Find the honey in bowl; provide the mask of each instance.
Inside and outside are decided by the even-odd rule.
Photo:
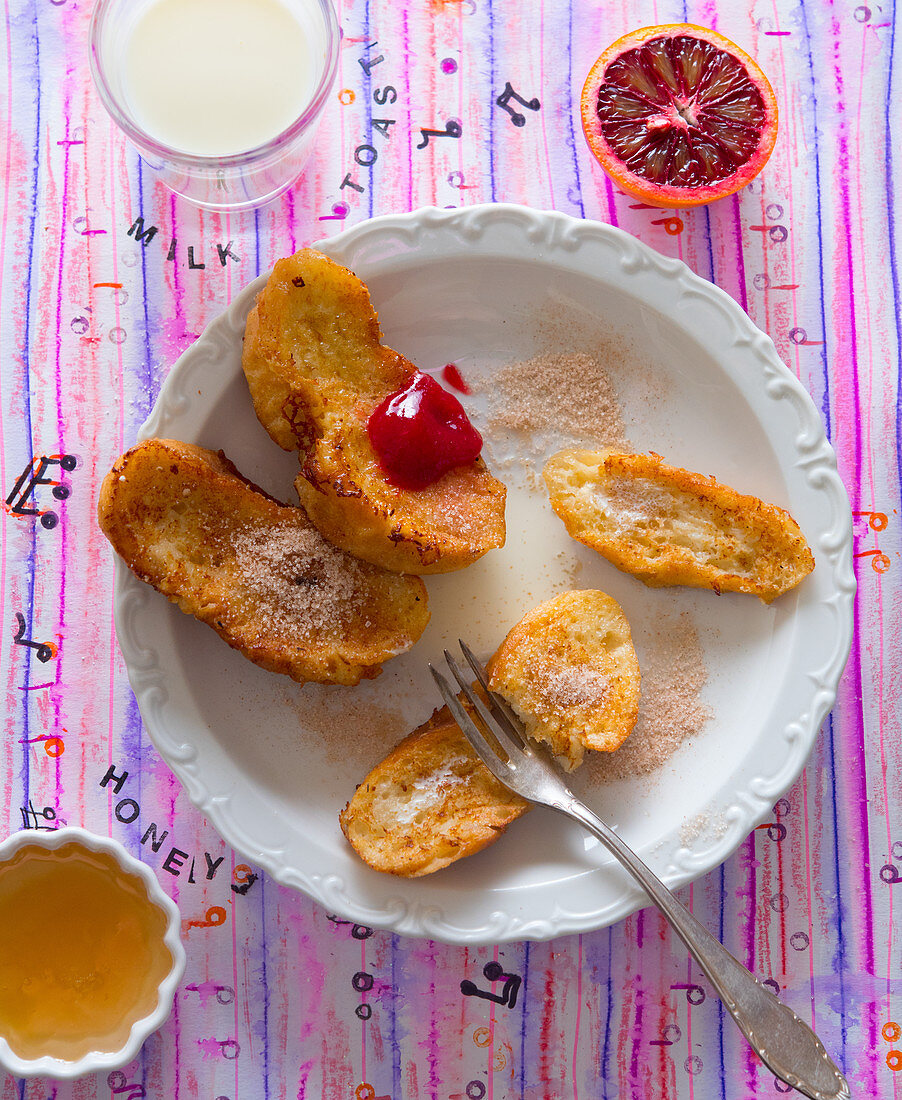
[[[133,1024],[151,1014],[157,1006],[158,987],[173,967],[173,956],[164,941],[168,916],[148,895],[144,882],[123,869],[112,855],[71,841],[52,848],[26,843],[0,864],[0,1034],[19,1058],[34,1059],[46,1056],[73,1062],[93,1051],[117,1051],[126,1043]]]

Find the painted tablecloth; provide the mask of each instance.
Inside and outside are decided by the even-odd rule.
[[[0,746],[1,820],[6,832],[77,823],[117,837],[151,866],[183,911],[189,962],[171,1019],[126,1069],[64,1085],[0,1077],[0,1098],[197,1097],[213,1100],[446,1100],[670,1098],[748,1100],[785,1091],[748,1050],[705,982],[654,911],[644,910],[612,928],[548,942],[481,948],[452,947],[352,925],[272,881],[229,849],[191,804],[143,732],[111,622],[113,561],[94,519],[100,481],[116,455],[132,443],[174,361],[243,286],[280,256],[376,214],[504,200],[615,224],[722,287],[766,330],[823,415],[855,513],[856,624],[851,657],[806,772],[727,863],[680,893],[696,914],[812,1024],[849,1075],[855,1097],[890,1098],[902,1092],[902,984],[897,884],[902,878],[899,630],[902,608],[899,493],[900,235],[896,204],[902,108],[893,4],[726,0],[691,5],[443,0],[340,2],[341,65],[311,162],[298,185],[264,210],[228,216],[200,212],[166,192],[110,123],[93,90],[87,65],[87,0],[5,0],[0,157],[0,480],[7,502],[0,537],[0,660],[5,718]],[[636,26],[681,21],[712,26],[753,53],[776,87],[782,125],[772,160],[753,186],[713,206],[680,213],[644,208],[616,190],[593,161],[579,130],[578,99],[584,75],[602,47]],[[516,998],[487,985],[483,967],[494,961],[518,980]],[[463,979],[500,994],[493,1000],[461,994]],[[57,914],[37,911],[33,917],[52,938]],[[425,136],[454,119],[461,135]]]

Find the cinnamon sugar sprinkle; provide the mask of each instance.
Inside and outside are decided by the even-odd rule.
[[[528,360],[506,364],[491,377],[489,430],[493,433],[504,430],[527,434],[546,432],[586,445],[609,446],[624,450],[630,449],[625,436],[622,413],[611,377],[599,357],[584,351],[544,354]],[[549,440],[537,440],[543,449]]]
[[[683,743],[698,735],[712,716],[711,710],[702,701],[701,695],[707,679],[703,650],[690,615],[684,611],[680,615],[662,616],[655,624],[656,634],[640,646],[634,635],[642,678],[638,721],[631,734],[617,751],[610,753],[594,753],[587,757],[587,769],[594,781],[609,782],[649,774],[670,758]]]
[[[365,598],[365,576],[360,563],[328,543],[316,529],[299,527],[296,523],[287,522],[281,525],[263,529],[249,526],[235,534],[233,549],[250,594],[264,605],[260,610],[271,627],[300,637],[333,636],[345,630],[349,617],[360,610]]]
[[[535,702],[542,704],[553,712],[569,707],[603,707],[611,683],[604,673],[590,665],[555,666],[541,663],[530,667],[531,686],[538,698]]]

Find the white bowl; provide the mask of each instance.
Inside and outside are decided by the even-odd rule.
[[[126,875],[139,879],[145,888],[148,900],[165,914],[167,921],[163,941],[172,958],[171,968],[159,985],[156,1006],[151,1013],[133,1022],[127,1040],[120,1049],[113,1051],[92,1051],[77,1060],[66,1060],[50,1056],[31,1059],[22,1058],[13,1052],[5,1038],[0,1034],[0,1067],[19,1078],[38,1076],[67,1080],[92,1073],[117,1069],[134,1059],[146,1039],[162,1025],[170,1014],[176,989],[184,972],[187,957],[180,939],[180,913],[174,902],[164,893],[152,871],[144,864],[134,858],[115,840],[98,836],[78,827],[66,827],[50,832],[24,830],[14,834],[0,844],[0,863],[7,861],[22,847],[33,846],[52,850],[70,843],[76,843],[88,850],[113,857]]]

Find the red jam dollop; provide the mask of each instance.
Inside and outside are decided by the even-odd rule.
[[[367,423],[367,431],[382,470],[393,485],[405,489],[422,489],[436,481],[449,469],[473,461],[481,453],[482,437],[472,425],[459,401],[430,376],[417,371],[403,387],[390,395],[373,411]]]

